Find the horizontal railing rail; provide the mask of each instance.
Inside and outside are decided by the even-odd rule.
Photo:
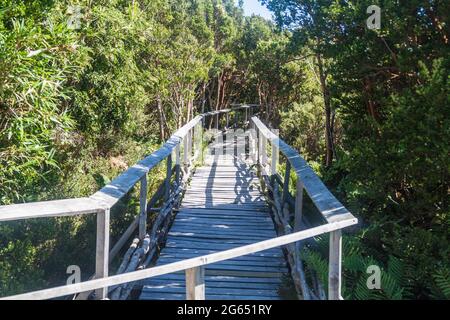
[[[93,290],[101,287],[112,286],[167,274],[203,267],[210,264],[219,262],[267,250],[299,241],[326,233],[335,231],[347,227],[356,223],[356,219],[343,221],[327,224],[321,226],[279,237],[211,254],[184,260],[164,265],[118,275],[92,280],[70,285],[37,291],[29,293],[12,296],[0,299],[30,300],[35,299],[50,299],[73,294],[79,292]],[[196,279],[195,282],[204,284],[204,279]],[[194,272],[201,275],[204,272]]]
[[[302,183],[303,187],[314,204],[325,220],[329,223],[355,218],[329,190],[303,157],[300,156],[297,151],[287,144],[262,123],[260,119],[254,116],[252,120],[259,133],[271,144],[274,149],[273,154],[277,154],[277,149],[283,154],[289,162],[291,167],[295,172],[297,176]],[[277,164],[273,164],[272,167],[276,165]],[[271,172],[274,174],[277,172]]]

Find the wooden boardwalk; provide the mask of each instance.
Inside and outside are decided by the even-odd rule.
[[[186,259],[233,248],[277,237],[268,208],[260,191],[258,178],[246,162],[222,155],[206,158],[207,165],[197,169],[185,194],[182,204],[171,229],[165,247],[162,251],[157,263],[158,266]],[[280,299],[279,290],[283,274],[288,272],[281,247],[209,265],[206,269],[205,283],[206,289],[206,299],[261,300]],[[185,272],[149,278],[143,281],[143,288],[140,296],[140,300],[161,299],[186,299]]]
[[[342,230],[355,224],[359,221],[337,200],[298,152],[270,130],[253,112],[253,106],[242,105],[235,108],[200,114],[174,133],[163,146],[134,165],[89,197],[0,206],[0,222],[82,215],[96,215],[95,273],[92,280],[0,298],[7,300],[49,299],[75,295],[75,299],[86,299],[95,292],[95,299],[128,299],[136,282],[143,284],[140,299],[264,299],[280,299],[282,276],[290,271],[297,296],[301,299],[325,299],[325,292],[316,282],[309,286],[298,251],[292,244],[324,234],[330,234],[328,277],[328,300],[341,300],[342,268]],[[139,199],[140,212],[113,246],[110,245],[110,214],[113,207],[137,186],[140,190]],[[210,146],[211,155],[206,159],[204,166],[195,170],[193,166],[201,155],[204,124],[210,120],[214,120],[217,141]],[[221,117],[226,116],[227,129],[230,112],[234,113],[234,127],[239,130],[239,113],[243,116],[247,137],[228,130],[223,143],[218,129]],[[319,225],[306,225],[303,217],[303,195],[307,195],[323,218]],[[166,160],[166,178],[149,200],[147,185],[154,169]],[[111,274],[110,263],[133,235],[137,235],[126,252],[115,276]],[[272,204],[270,212],[259,191],[259,181],[252,169],[255,165],[269,190],[268,201]],[[150,225],[147,216],[148,210],[162,200],[159,213]],[[293,171],[298,178],[294,194],[289,191],[289,177]],[[167,231],[184,189],[186,193],[172,227]],[[276,170],[282,153],[286,169],[283,177]],[[231,159],[220,154],[226,147],[236,154]],[[155,267],[147,267],[155,259],[161,246],[162,251]],[[250,160],[243,157],[246,151],[253,156]],[[174,171],[172,159],[174,155],[176,163]],[[274,222],[280,234],[276,236]]]

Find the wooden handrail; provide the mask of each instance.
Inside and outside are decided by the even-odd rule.
[[[239,247],[202,256],[188,259],[160,266],[113,276],[83,282],[69,285],[22,294],[1,298],[0,300],[27,300],[50,299],[62,296],[70,295],[79,292],[94,290],[98,288],[112,286],[140,280],[161,275],[183,271],[189,269],[203,266],[267,250],[299,241],[326,233],[342,229],[357,223],[357,218],[328,224],[283,236]]]

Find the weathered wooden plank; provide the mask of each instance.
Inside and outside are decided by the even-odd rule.
[[[284,266],[285,264],[284,260],[279,258],[283,256],[281,255],[273,256],[250,255],[236,258],[228,260],[230,264],[236,261],[249,261],[253,262],[257,265],[270,265],[273,263],[274,266]],[[188,250],[184,251],[180,250],[174,250],[169,248],[165,248],[164,253],[161,254],[161,257],[176,258],[191,258],[200,256],[208,253],[212,253],[215,251],[208,251],[201,253],[195,250]]]
[[[169,236],[180,237],[190,237],[198,239],[222,239],[226,240],[241,239],[247,239],[256,241],[261,240],[267,239],[268,238],[263,236],[249,235],[251,236],[246,235],[242,235],[240,238],[238,234],[222,233],[215,233],[217,234],[209,233],[203,233],[192,231],[182,232],[184,231],[169,231]]]
[[[280,285],[272,283],[254,282],[241,282],[221,281],[223,282],[215,281],[211,281],[205,280],[205,284],[206,288],[216,288],[248,289],[271,290],[277,290]],[[176,288],[181,288],[184,292],[185,288],[184,281],[180,280],[156,279],[150,278],[145,284],[142,290],[144,292],[150,292],[154,289],[158,289],[159,286],[162,286]],[[208,293],[208,289],[206,290]]]
[[[206,200],[212,200],[210,201],[219,200],[226,200],[231,201],[236,200],[259,201],[265,201],[264,197],[259,195],[253,194],[237,194],[233,192],[225,193],[216,193],[218,194],[211,196],[213,197],[208,197],[208,192],[202,191],[204,192],[186,192],[185,195],[187,197],[193,197],[199,200],[205,201]]]
[[[200,207],[206,209],[227,210],[235,210],[250,211],[254,211],[267,212],[267,208],[263,205],[259,206],[255,205],[250,205],[252,206],[246,204],[241,205],[237,204],[216,204],[218,205],[210,204],[205,204]],[[181,205],[180,209],[185,209],[198,208],[199,206],[195,203],[186,202]]]
[[[139,239],[144,239],[147,229],[147,195],[148,191],[147,182],[147,175],[145,175],[141,178],[140,191],[140,208],[139,229]]]
[[[259,262],[255,261],[237,260],[227,260],[210,266],[216,267],[218,269],[222,269],[224,266],[227,270],[227,267],[231,267],[235,270],[263,271],[272,271],[287,272],[286,265],[281,262],[271,264],[267,264],[268,261]],[[172,257],[165,255],[160,257],[161,261],[160,260],[161,264],[165,264],[183,260],[184,259],[176,257]]]
[[[261,206],[266,207],[266,203],[264,199],[263,198],[259,198],[241,197],[217,198],[211,197],[192,196],[191,200],[183,201],[183,203],[216,204],[220,205],[225,204],[230,204],[230,205],[234,204],[257,205]]]
[[[283,281],[279,278],[268,278],[266,279],[258,277],[244,277],[221,275],[205,275],[205,283],[226,282],[231,284],[234,283],[244,283],[251,284],[249,283],[260,284],[265,284],[273,286],[279,286]],[[170,281],[178,281],[183,284],[185,283],[185,273],[170,273],[172,274],[167,274],[150,278],[144,280],[146,281],[163,280]]]
[[[225,220],[215,216],[209,217],[189,216],[188,214],[184,214],[181,216],[177,217],[176,223],[182,225],[191,225],[189,224],[198,225],[204,225],[202,224],[211,225],[223,225],[249,227],[257,227],[273,229],[273,227],[267,224],[271,222],[270,218],[255,219],[249,220],[233,219],[229,219]]]
[[[36,202],[30,203],[7,205],[0,206],[0,222],[36,218],[63,216],[77,215],[102,212],[104,206],[89,198],[75,198],[77,199],[72,199],[49,201]]]
[[[341,230],[337,230],[330,233],[330,238],[329,261],[329,277],[328,281],[329,285],[328,292],[328,298],[331,300],[342,300],[341,291],[341,273],[342,251],[342,237]]]
[[[264,236],[268,235],[272,237],[277,235],[276,234],[273,227],[263,225],[258,227],[250,224],[248,225],[236,225],[214,224],[209,224],[203,223],[205,224],[194,223],[188,224],[190,223],[181,223],[177,222],[177,224],[171,229],[175,231],[179,230],[182,231],[186,231],[190,230],[200,232],[206,229],[210,232],[221,232],[219,231],[228,232],[247,232],[250,234],[254,233],[257,234],[261,232]]]
[[[103,212],[97,213],[96,243],[96,249],[95,272],[95,278],[101,278],[108,277],[109,273],[109,249],[110,214],[110,210],[106,208]],[[96,291],[96,299],[103,299],[107,297],[108,288],[98,288]]]
[[[195,222],[204,221],[207,223],[209,222],[217,224],[220,223],[230,223],[237,222],[234,224],[239,225],[239,224],[243,225],[266,226],[273,221],[270,217],[262,216],[258,216],[254,217],[248,216],[242,215],[244,214],[225,215],[210,213],[204,212],[206,213],[183,213],[179,216],[177,221],[188,221]]]
[[[269,226],[271,225],[263,224],[255,225],[250,223],[245,225],[239,224],[224,224],[218,223],[210,224],[199,221],[196,223],[190,223],[176,221],[178,222],[173,226],[172,230],[201,232],[204,231],[207,233],[217,232],[222,233],[236,233],[247,232],[250,234],[258,234],[272,237],[276,234],[273,227]]]
[[[186,300],[205,300],[205,270],[203,266],[193,268],[186,269],[185,273],[186,277],[186,286],[185,290],[186,294]]]
[[[201,249],[181,248],[175,248],[165,247],[164,252],[168,254],[174,253],[173,254],[179,253],[180,254],[187,254],[193,256],[191,257],[196,257],[213,253],[217,252],[217,250],[211,249],[199,248]],[[242,256],[235,259],[258,258],[264,259],[268,258],[272,258],[277,259],[284,256],[283,255],[281,250],[268,250],[260,252]]]
[[[279,300],[279,297],[264,296],[238,295],[220,295],[206,294],[206,300]],[[139,299],[144,300],[185,300],[185,294],[163,293],[158,294],[144,295]]]
[[[218,226],[214,227],[212,226],[208,227],[207,225],[202,226],[194,225],[196,226],[182,225],[177,224],[177,225],[171,228],[171,232],[193,232],[201,234],[208,234],[212,235],[217,234],[226,234],[239,236],[245,233],[249,236],[253,236],[265,238],[272,238],[276,236],[276,234],[273,229],[265,228],[267,229],[261,228],[260,229],[247,227],[236,227]]]
[[[221,223],[228,223],[232,224],[234,221],[236,225],[247,225],[262,226],[267,226],[267,224],[272,222],[272,219],[270,217],[262,216],[256,216],[254,217],[242,215],[244,214],[225,215],[210,213],[204,212],[206,213],[183,213],[178,217],[178,221],[187,221],[196,222],[203,221],[202,218],[207,223],[211,222],[216,224]]]
[[[258,295],[274,297],[278,297],[278,293],[276,289],[273,288],[269,289],[247,288],[226,288],[206,287],[206,293],[216,295],[249,295],[258,296]],[[146,285],[144,291],[146,295],[158,294],[163,293],[172,293],[181,294],[186,291],[190,290],[184,287],[174,286],[170,286],[161,284],[159,285]],[[196,294],[187,294],[186,300],[205,300],[203,295],[203,299],[196,298]]]

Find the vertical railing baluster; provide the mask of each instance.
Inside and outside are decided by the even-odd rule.
[[[143,175],[145,176],[141,178],[140,183],[140,206],[139,227],[139,240],[143,240],[146,234],[147,212],[147,195],[148,191],[147,186],[147,175]]]
[[[198,125],[198,132],[197,143],[197,147],[198,155],[200,163],[203,163],[203,127],[200,122]]]
[[[329,261],[329,269],[328,284],[329,282],[328,291],[328,295],[329,300],[341,300],[341,273],[342,251],[342,234],[341,230],[337,230],[330,233]]]
[[[296,188],[295,207],[295,213],[294,218],[295,216],[294,225],[294,232],[300,231],[301,229],[302,222],[303,208],[303,194],[304,186],[302,182],[298,176],[297,178]]]
[[[97,279],[101,278],[108,277],[109,255],[109,242],[110,220],[110,209],[106,209],[101,212],[97,213],[96,241],[96,255],[95,276]],[[108,288],[106,287],[95,290],[96,295],[96,299],[103,299],[107,298]]]
[[[286,161],[286,165],[284,179],[283,184],[282,203],[283,209],[286,204],[287,204],[287,200],[289,192],[290,173],[291,169],[291,165],[289,161]]]
[[[272,176],[277,174],[278,155],[279,150],[277,141],[272,141],[271,143],[272,147],[271,164],[271,174]]]
[[[185,273],[186,279],[186,300],[205,300],[205,270],[204,266],[199,266],[201,267],[197,267],[186,269]]]
[[[176,156],[176,174],[175,178],[177,186],[179,186],[181,182],[181,173],[180,175],[181,167],[181,150],[180,143],[178,143],[175,150]]]
[[[165,202],[169,200],[170,196],[171,187],[172,167],[172,154],[170,154],[167,158],[166,169],[166,173],[164,193],[164,200]]]
[[[184,146],[183,147],[184,165],[185,173],[187,173],[189,169],[189,136],[187,133],[183,139]]]

